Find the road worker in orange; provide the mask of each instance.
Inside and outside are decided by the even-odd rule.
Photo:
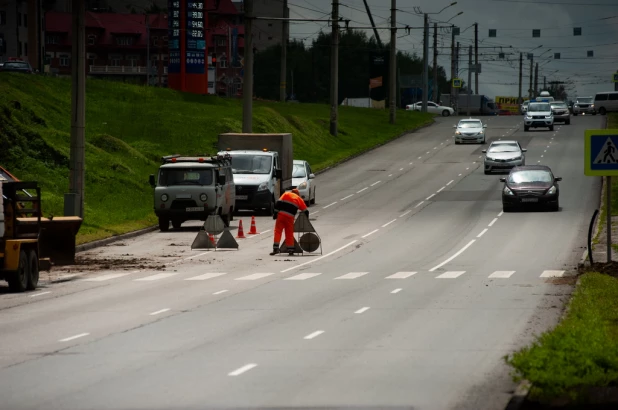
[[[293,189],[290,191],[284,192],[275,205],[275,213],[273,219],[276,219],[274,231],[274,236],[273,251],[270,255],[275,255],[280,253],[279,247],[281,240],[283,231],[285,231],[285,243],[290,256],[294,255],[295,244],[294,243],[294,224],[296,215],[299,210],[305,213],[309,218],[309,212],[304,200],[300,196],[298,189]]]

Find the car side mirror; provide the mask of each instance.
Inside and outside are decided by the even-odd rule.
[[[220,175],[218,178],[218,184],[221,185],[225,185],[226,183],[226,176],[224,175]]]
[[[487,124],[485,124],[484,123],[483,128],[487,128]]]
[[[482,153],[487,153],[487,151],[488,150],[484,149],[483,148]]]
[[[276,171],[275,169],[275,178],[280,179],[282,179],[282,171],[281,169],[277,169]]]
[[[555,180],[555,182],[559,182],[562,181],[562,177],[557,177],[553,180]]]
[[[312,173],[309,175],[309,179],[315,179],[315,174]]]
[[[502,177],[498,180],[500,180],[500,182],[506,182],[506,178],[504,177]]]
[[[522,149],[522,152],[527,152],[527,149]]]
[[[154,174],[151,174],[149,177],[149,182],[152,188],[154,188],[156,185],[155,178]]]

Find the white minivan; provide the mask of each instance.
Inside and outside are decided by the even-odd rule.
[[[599,114],[604,115],[608,112],[618,112],[618,91],[613,92],[603,92],[595,94],[594,104],[594,108]]]

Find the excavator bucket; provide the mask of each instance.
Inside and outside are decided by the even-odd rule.
[[[76,236],[82,224],[82,218],[73,216],[55,217],[51,220],[47,218],[41,218],[41,231],[39,241],[39,250],[41,258],[49,258],[54,265],[69,265],[75,263],[76,243]]]

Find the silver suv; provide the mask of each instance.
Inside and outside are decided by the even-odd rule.
[[[528,132],[530,128],[548,127],[550,131],[554,131],[554,116],[549,102],[536,102],[530,101],[527,111],[524,117],[524,131]]]
[[[576,116],[579,114],[589,114],[596,115],[596,111],[593,97],[577,97],[575,102],[573,106],[573,115]]]

